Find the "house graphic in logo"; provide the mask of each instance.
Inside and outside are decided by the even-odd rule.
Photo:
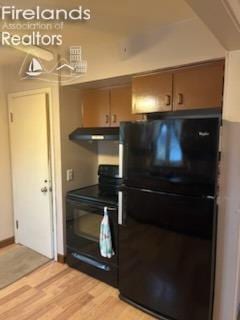
[[[55,70],[59,71],[63,69],[68,69],[72,71],[74,71],[74,67],[66,63],[65,63],[61,65]]]

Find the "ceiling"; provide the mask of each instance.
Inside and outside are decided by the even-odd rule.
[[[233,19],[236,26],[239,32],[240,30],[240,0],[222,0],[223,5],[227,11],[230,17]]]
[[[185,20],[197,17],[190,7],[184,0],[130,0],[113,1],[111,0],[67,0],[53,0],[49,1],[43,0],[39,1],[27,0],[21,0],[21,7],[19,7],[19,0],[12,0],[10,5],[14,5],[18,8],[32,8],[38,5],[43,8],[66,8],[70,9],[78,7],[80,5],[91,10],[91,21],[79,23],[73,22],[65,22],[63,33],[64,44],[66,47],[70,44],[79,43],[79,40],[83,41],[100,41],[101,36],[103,40],[108,36],[121,38],[130,36],[151,30],[155,30],[158,28]],[[0,64],[5,64],[14,63],[23,57],[17,50],[10,48],[0,48]],[[9,5],[9,0],[0,0],[0,5]],[[54,51],[58,48],[50,48]]]
[[[200,0],[185,0],[192,8],[215,36],[226,50],[240,50],[240,0]]]

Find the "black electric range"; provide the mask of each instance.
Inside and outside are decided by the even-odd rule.
[[[118,196],[117,187],[120,183],[118,177],[114,177],[116,174],[117,166],[99,166],[99,184],[73,190],[67,193],[66,202],[66,228],[67,262],[70,266],[88,274],[113,286],[118,288]],[[104,214],[104,210],[107,206],[111,232],[112,243],[115,254],[110,258],[101,257],[99,243],[101,222]]]
[[[95,185],[94,185],[74,190],[68,192],[67,196],[70,200],[71,199],[78,201],[81,200],[99,203],[101,203],[104,205],[110,205],[117,206],[118,202],[118,197],[116,193],[115,192],[109,193],[110,192],[105,192],[100,188],[99,184]]]

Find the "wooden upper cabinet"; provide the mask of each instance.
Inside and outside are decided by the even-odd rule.
[[[176,110],[195,109],[210,108],[221,107],[222,105],[223,86],[224,66],[224,62],[216,62],[200,66],[196,66],[174,72],[173,91],[173,109]]]
[[[98,127],[119,126],[121,121],[129,121],[136,120],[136,115],[132,114],[132,91],[130,85],[128,85],[119,87],[95,89],[96,88],[85,89],[83,95],[83,127]]]
[[[109,90],[105,89],[87,89],[84,91],[83,98],[83,126],[86,127],[106,127],[110,126],[110,95]]]
[[[165,73],[159,73],[142,76],[133,78],[132,87],[132,95],[133,93],[132,101],[133,113],[139,114],[146,113],[172,111],[172,74],[170,71]]]
[[[83,127],[98,127],[119,126],[121,121],[132,121],[137,120],[149,113],[209,108],[214,108],[222,106],[224,67],[224,61],[218,61],[190,67],[182,68],[176,70],[159,72],[141,76],[134,77],[132,80],[132,86],[129,84],[115,87],[101,88],[93,88],[85,89],[83,95]]]
[[[131,121],[136,120],[136,118],[134,114],[132,114],[132,90],[131,85],[127,86],[111,88],[110,93],[110,101],[111,109],[110,107],[111,115],[111,126],[119,126],[121,121]]]

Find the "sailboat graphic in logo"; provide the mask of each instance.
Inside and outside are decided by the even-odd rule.
[[[30,63],[28,70],[27,72],[26,70],[26,74],[30,76],[37,76],[41,74],[43,70],[43,69],[39,61],[35,58],[33,58]]]

